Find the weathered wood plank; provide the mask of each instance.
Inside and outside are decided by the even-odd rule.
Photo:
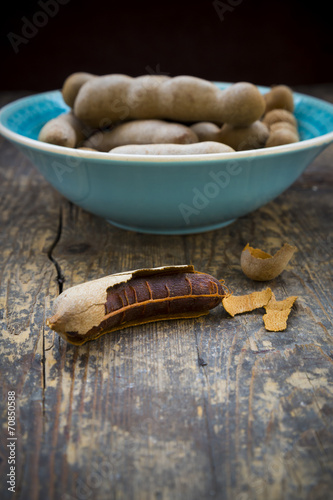
[[[54,267],[48,257],[48,249],[55,237],[57,228],[56,215],[59,211],[59,197],[49,190],[46,183],[34,168],[8,143],[1,138],[0,210],[1,214],[0,254],[1,366],[1,396],[2,406],[1,417],[3,423],[1,441],[1,490],[3,499],[9,493],[5,479],[8,472],[7,423],[7,391],[15,391],[17,407],[16,416],[16,434],[17,438],[16,459],[17,498],[24,497],[24,488],[32,498],[37,498],[39,486],[38,473],[39,450],[41,446],[44,408],[44,381],[43,364],[45,348],[44,337],[44,322],[48,294],[54,288],[56,292]]]
[[[226,228],[200,235],[180,236],[152,236],[120,230],[67,202],[55,192],[14,148],[1,140],[1,238],[0,271],[2,402],[10,389],[17,393],[17,444],[18,466],[16,500],[126,499],[145,500],[195,500],[199,498],[236,499],[307,499],[330,498],[333,484],[330,472],[333,465],[332,416],[333,412],[332,243],[333,178],[331,168],[333,148],[328,148],[288,191],[269,204]],[[161,265],[191,263],[198,269],[224,279],[231,290],[238,294],[260,289],[267,285],[253,282],[241,273],[239,256],[247,241],[272,253],[286,241],[297,246],[298,250],[285,272],[269,284],[278,298],[299,295],[285,332],[274,333],[264,330],[261,311],[230,318],[221,305],[204,318],[156,323],[120,331],[79,347],[68,345],[43,324],[59,291],[57,275],[64,275],[64,289],[81,282],[124,270]],[[1,478],[7,474],[6,426],[2,430],[0,454]],[[3,481],[0,488],[4,498],[12,498]],[[6,412],[4,406],[1,415],[6,423]],[[51,246],[53,262],[48,256]]]
[[[194,328],[204,323],[200,319],[183,321],[151,324],[139,329],[133,328],[101,338],[94,343],[79,348],[67,346],[67,357],[73,365],[73,372],[67,375],[66,369],[61,384],[61,392],[83,394],[83,400],[65,399],[62,413],[78,423],[69,429],[67,448],[67,459],[70,467],[75,471],[73,487],[83,487],[83,477],[77,468],[86,467],[88,463],[97,464],[102,460],[122,473],[115,488],[115,498],[131,498],[138,494],[140,498],[150,498],[158,493],[160,483],[164,498],[172,498],[176,489],[183,498],[191,498],[198,490],[198,484],[187,485],[188,479],[193,473],[193,464],[203,489],[209,484],[216,482],[212,468],[210,442],[207,438],[207,421],[202,416],[205,404],[203,392],[204,388],[198,362],[198,351]],[[114,228],[70,205],[64,212],[62,237],[53,254],[66,278],[65,288],[84,280],[123,270],[149,266],[183,263],[185,258],[184,242],[182,237],[152,237],[124,231]],[[168,484],[166,477],[172,477],[177,469],[184,471]],[[93,247],[90,243],[92,231],[96,235]],[[55,383],[59,388],[59,379],[56,373]],[[106,448],[108,452],[104,457],[100,452]],[[96,390],[102,397],[101,401],[96,396]],[[81,444],[79,449],[74,445],[77,441]],[[103,496],[103,489],[97,493]],[[193,433],[197,437],[193,443]]]

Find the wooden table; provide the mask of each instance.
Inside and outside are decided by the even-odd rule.
[[[0,285],[2,426],[1,445],[1,498],[57,500],[105,499],[167,500],[226,499],[235,500],[298,499],[317,500],[333,498],[333,373],[332,278],[333,150],[330,146],[308,168],[292,187],[274,201],[225,228],[203,234],[184,236],[154,236],[121,230],[69,203],[52,188],[22,154],[1,138],[1,232]],[[199,270],[224,279],[236,295],[267,287],[245,277],[240,268],[240,253],[247,242],[268,252],[275,252],[285,241],[299,248],[284,273],[268,284],[279,299],[292,295],[298,296],[284,332],[274,333],[264,330],[261,310],[231,318],[220,306],[203,318],[155,323],[123,330],[78,347],[68,344],[44,325],[54,299],[62,288],[117,272],[142,267],[191,263]],[[9,391],[15,391],[16,411],[15,442],[8,439],[6,400]],[[16,493],[9,492],[5,480],[9,470],[8,458],[11,450],[7,443],[14,444]],[[305,92],[333,101],[333,85],[301,88]],[[2,95],[2,104],[21,95],[17,93]]]

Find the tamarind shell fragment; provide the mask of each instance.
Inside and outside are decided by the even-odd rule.
[[[193,318],[208,314],[209,310],[219,305],[226,294],[226,290],[217,279],[207,274],[198,272],[191,265],[163,267],[137,270],[113,275],[72,287],[60,295],[54,303],[54,315],[46,320],[47,325],[61,335],[64,339],[73,344],[78,345],[97,338],[104,334],[128,327],[162,320],[186,318]]]

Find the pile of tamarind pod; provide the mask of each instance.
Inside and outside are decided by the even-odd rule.
[[[300,139],[297,127],[297,121],[294,114],[294,104],[292,91],[286,85],[279,85],[272,88],[264,97],[266,101],[266,106],[265,113],[262,119],[262,123],[268,127],[269,131],[269,136],[266,141],[265,147],[272,147],[291,143],[298,142]]]
[[[80,72],[71,74],[65,81],[62,90],[63,99],[71,110],[51,120],[44,125],[39,134],[40,141],[67,147],[105,152],[112,154],[197,154],[241,151],[281,145],[299,141],[292,90],[283,84],[273,87],[263,96],[256,86],[247,82],[238,82],[222,90],[209,81],[191,76],[181,76],[147,75],[136,77],[119,74],[100,76]]]

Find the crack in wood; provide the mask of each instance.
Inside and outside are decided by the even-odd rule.
[[[199,366],[203,366],[201,367],[207,366],[208,363],[201,357],[198,354],[198,362]]]
[[[195,332],[194,331],[195,337],[195,342],[197,353],[197,358],[199,367],[203,367],[207,366],[208,363],[204,360],[200,354],[200,351],[198,343],[197,333]]]
[[[42,383],[42,405],[43,419],[45,416],[45,401],[46,381],[46,359],[45,338],[45,329],[43,326],[42,333]],[[45,423],[45,421],[43,421],[43,426]]]
[[[212,444],[214,440],[214,432],[211,415],[209,410],[211,406],[210,395],[210,385],[206,367],[208,363],[204,359],[200,354],[197,332],[194,332],[195,338],[195,344],[197,352],[198,366],[203,369],[202,390],[203,406],[204,410],[205,424],[207,435],[207,448],[211,472],[211,476],[212,486],[211,490],[209,494],[214,496],[218,493],[219,487],[215,460],[213,448]]]
[[[60,240],[62,231],[63,221],[62,209],[60,208],[59,216],[59,220],[58,224],[57,233],[54,241],[50,247],[47,254],[49,259],[54,265],[56,269],[57,275],[56,280],[58,284],[59,295],[62,293],[63,289],[63,283],[65,282],[65,278],[63,274],[60,266],[56,259],[53,256],[53,252],[57,245]]]

